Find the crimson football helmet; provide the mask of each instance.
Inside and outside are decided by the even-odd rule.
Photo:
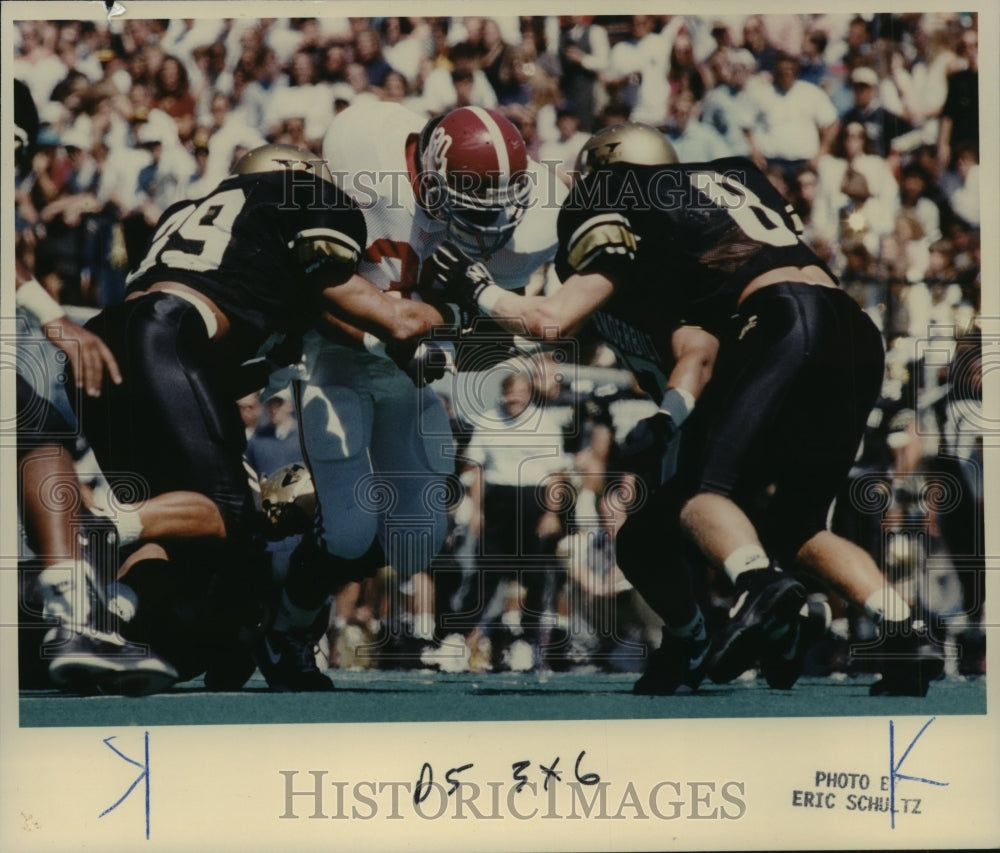
[[[476,257],[489,257],[509,241],[528,207],[532,189],[525,143],[519,132],[511,122],[497,113],[478,107],[462,107],[430,120],[420,134],[417,155],[420,170],[419,189],[421,205],[432,215],[448,224],[448,236],[464,250]]]

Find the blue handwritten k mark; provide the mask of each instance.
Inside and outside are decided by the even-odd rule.
[[[127,756],[110,743],[116,736],[112,736],[103,739],[103,743],[124,761],[141,769],[140,773],[125,792],[117,801],[102,812],[98,818],[102,818],[121,805],[141,782],[145,782],[145,836],[148,841],[150,837],[150,796],[149,769],[150,765],[149,754],[149,734],[147,730],[144,734],[144,758],[142,763]]]
[[[890,770],[890,805],[891,829],[895,829],[895,816],[896,812],[895,801],[896,786],[897,780],[903,780],[944,787],[950,784],[946,782],[942,782],[920,777],[906,775],[899,772],[913,748],[936,718],[932,717],[926,722],[910,743],[897,763],[895,759],[895,744],[894,721],[889,720],[889,748]]]

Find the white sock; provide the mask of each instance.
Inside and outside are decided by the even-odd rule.
[[[735,582],[742,573],[753,570],[767,568],[770,564],[770,560],[760,545],[752,544],[739,547],[725,559],[723,566],[730,579]]]
[[[107,610],[114,620],[121,622],[129,622],[134,619],[138,608],[138,600],[135,591],[125,583],[115,582],[108,585],[106,589]]]
[[[911,610],[906,601],[891,586],[875,591],[865,602],[864,608],[867,615],[878,625],[886,621],[901,622],[911,618]]]
[[[829,630],[831,634],[839,639],[846,640],[850,639],[850,627],[849,620],[845,617],[839,617],[832,620],[830,624]]]
[[[71,630],[81,631],[90,626],[94,595],[92,584],[93,570],[86,561],[66,560],[50,565],[39,574],[38,582],[42,597],[42,614],[45,621],[58,623]]]
[[[414,616],[412,633],[415,638],[429,641],[433,640],[434,636],[435,619],[432,613],[416,613]]]
[[[515,636],[520,636],[523,632],[521,620],[521,612],[518,610],[505,610],[501,615],[501,624],[505,627]]]

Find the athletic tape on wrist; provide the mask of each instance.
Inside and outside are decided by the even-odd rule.
[[[503,296],[505,292],[502,288],[495,284],[490,284],[484,288],[482,292],[477,299],[477,303],[482,313],[488,316],[493,316],[498,300]]]
[[[42,326],[65,316],[64,308],[51,296],[37,280],[31,279],[17,288],[15,297],[17,306],[31,313]]]
[[[695,404],[695,398],[687,389],[671,388],[666,392],[659,410],[669,415],[676,426],[680,426],[689,415]]]
[[[141,539],[143,528],[137,505],[123,505],[117,514],[114,522],[118,534],[120,546],[127,546],[133,544]]]

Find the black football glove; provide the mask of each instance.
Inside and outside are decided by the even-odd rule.
[[[455,300],[463,309],[471,314],[479,313],[478,299],[485,289],[495,283],[490,273],[483,263],[471,259],[454,243],[447,241],[439,245],[430,258],[436,270],[435,280],[443,285],[449,298]]]
[[[661,486],[672,477],[676,469],[677,446],[680,430],[670,415],[661,411],[638,422],[626,436],[621,448],[621,463],[623,468],[636,474],[651,488]]]
[[[454,360],[451,348],[444,344],[430,340],[418,342],[414,341],[391,342],[386,345],[386,352],[410,378],[418,388],[443,377],[447,372],[454,372]]]
[[[461,337],[463,331],[472,327],[478,312],[469,306],[457,302],[454,296],[447,292],[435,290],[422,294],[424,301],[437,309],[441,314],[444,320],[444,325],[452,328],[452,332],[440,328],[434,333],[438,337],[445,338],[446,335],[455,338]]]

